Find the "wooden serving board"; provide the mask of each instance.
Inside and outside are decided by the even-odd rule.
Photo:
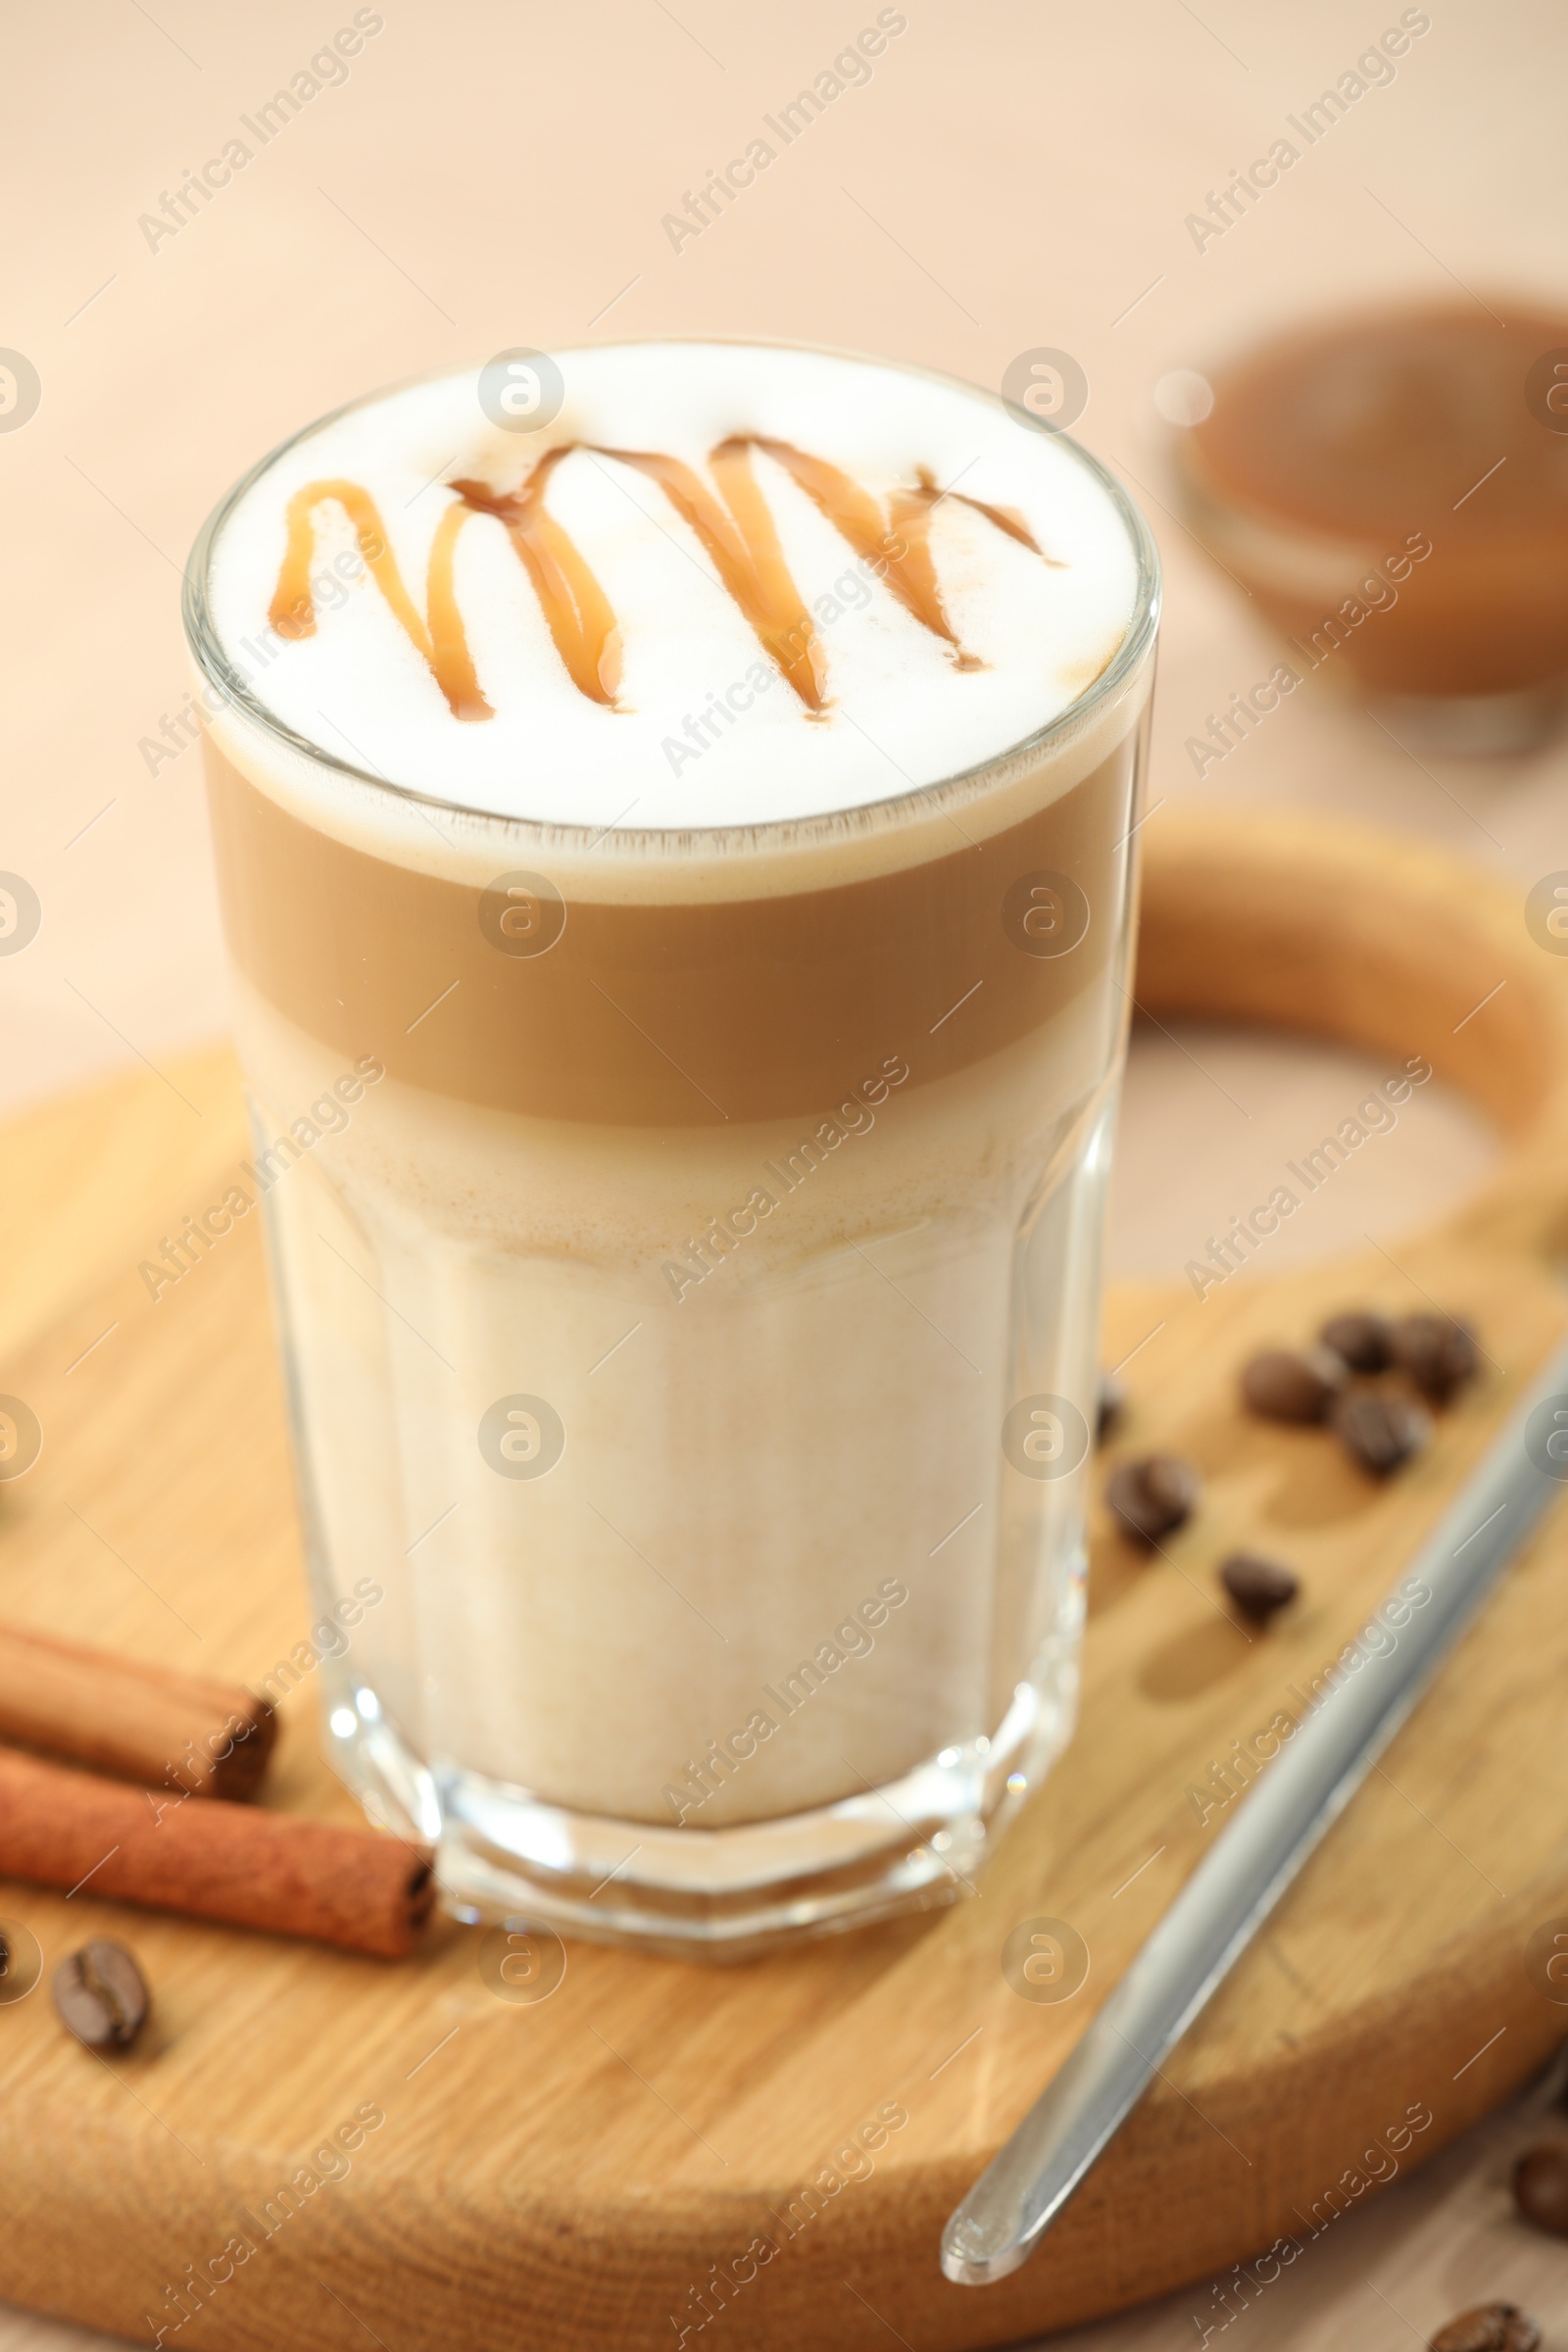
[[[1098,1525],[1080,1734],[978,1885],[951,1909],[725,1971],[572,1943],[560,1988],[532,2005],[497,1998],[480,1968],[480,1934],[441,1923],[418,1961],[386,1965],[19,1886],[0,1887],[0,1912],[31,1929],[48,1965],[91,1933],[127,1939],[156,1992],[155,2024],[134,2051],[105,2062],[66,2040],[43,1990],[0,2008],[0,2296],[138,2336],[202,2346],[446,2352],[694,2344],[954,2347],[998,2344],[1194,2281],[1194,2311],[1212,2318],[1211,2276],[1287,2236],[1301,2246],[1383,2177],[1429,2155],[1528,2075],[1568,2026],[1526,1947],[1568,1904],[1568,1571],[1555,1515],[1033,2262],[999,2286],[961,2290],[938,2276],[941,2223],[1056,2065],[1227,1816],[1188,1794],[1302,1691],[1362,1622],[1563,1326],[1551,1265],[1568,1230],[1568,963],[1533,944],[1515,895],[1423,847],[1301,819],[1247,821],[1230,811],[1151,825],[1139,998],[1152,1012],[1261,1021],[1354,1040],[1394,1069],[1417,1054],[1481,1100],[1509,1137],[1494,1182],[1437,1230],[1346,1262],[1218,1287],[1122,1286],[1107,1304],[1106,1360],[1137,1348],[1122,1450],[1169,1446],[1197,1458],[1208,1483],[1202,1511],[1153,1563]],[[259,1236],[248,1220],[155,1306],[135,1271],[183,1216],[220,1198],[245,1146],[234,1066],[220,1054],[47,1108],[8,1130],[0,1159],[0,1389],[30,1403],[46,1434],[37,1468],[0,1491],[0,1613],[245,1681],[266,1674],[307,1623]],[[1490,1362],[1421,1463],[1385,1489],[1363,1480],[1323,1433],[1267,1428],[1236,1410],[1236,1367],[1255,1345],[1305,1336],[1329,1304],[1359,1299],[1409,1312],[1431,1298],[1479,1321]],[[1282,1624],[1250,1638],[1215,1608],[1214,1561],[1241,1544],[1285,1553],[1304,1571],[1305,1597]],[[1068,1922],[1089,1947],[1088,1981],[1058,2005],[1020,1998],[1000,1966],[1008,1933],[1044,1916]],[[310,1678],[290,1701],[270,1803],[347,1820],[352,1809],[318,1759]],[[368,2110],[384,2116],[348,2157],[316,2155]],[[876,2117],[905,2116],[870,2156],[840,2153]],[[212,2282],[182,2327],[167,2290],[196,2275]]]

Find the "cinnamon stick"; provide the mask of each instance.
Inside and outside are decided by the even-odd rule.
[[[275,1740],[277,1722],[269,1704],[242,1688],[130,1660],[28,1629],[0,1626],[0,1740],[12,1740],[156,1788],[179,1787],[197,1795],[238,1800],[255,1792]]]
[[[388,1957],[407,1955],[430,1910],[435,1892],[429,1853],[391,1837],[260,1810],[219,1799],[201,1802],[152,1792],[0,1748],[0,1877],[150,1906]]]

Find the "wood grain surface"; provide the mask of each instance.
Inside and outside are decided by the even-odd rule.
[[[1552,1519],[1036,2259],[994,2289],[947,2286],[935,2264],[941,2221],[1057,2063],[1228,1814],[1192,1795],[1318,1676],[1361,1624],[1564,1324],[1551,1267],[1568,1226],[1568,965],[1531,941],[1515,893],[1415,844],[1298,818],[1165,818],[1151,846],[1138,1000],[1151,1014],[1252,1019],[1350,1039],[1398,1068],[1417,1055],[1482,1099],[1510,1137],[1494,1181],[1439,1229],[1345,1263],[1211,1287],[1121,1286],[1107,1303],[1105,1359],[1126,1364],[1133,1404],[1114,1451],[1172,1446],[1203,1468],[1203,1508],[1152,1560],[1097,1525],[1080,1735],[976,1886],[942,1913],[724,1971],[570,1944],[564,1982],[538,2003],[500,1998],[477,1933],[443,1922],[412,1964],[377,1963],[15,1886],[0,1900],[52,1961],[93,1933],[128,1941],[156,1993],[154,2025],[133,2052],[105,2061],[66,2040],[41,1990],[0,2009],[0,2151],[11,2224],[0,2235],[0,2296],[138,2336],[220,2347],[384,2345],[397,2352],[685,2343],[883,2345],[891,2328],[918,2351],[1001,2342],[1132,2302],[1315,2231],[1439,2148],[1525,2078],[1564,2030],[1526,1945],[1568,1905],[1568,1575],[1560,1515]],[[6,1130],[0,1177],[0,1389],[28,1402],[45,1430],[37,1468],[0,1491],[0,1613],[167,1664],[254,1683],[297,1641],[307,1617],[258,1233],[243,1224],[155,1306],[135,1268],[183,1215],[220,1197],[245,1143],[233,1065],[214,1054],[36,1113]],[[1387,1489],[1370,1486],[1322,1432],[1268,1428],[1237,1412],[1236,1368],[1254,1345],[1298,1339],[1345,1301],[1410,1311],[1432,1300],[1477,1319],[1488,1362],[1423,1460]],[[1000,1967],[1007,1934],[1041,1917],[1068,1922],[1089,1947],[1088,1981],[1057,2004],[1021,1999]],[[1238,1628],[1219,1605],[1214,1563],[1242,1544],[1293,1559],[1304,1597],[1267,1633]],[[309,1682],[289,1700],[269,1803],[325,1819],[354,1817],[318,1757]],[[860,2126],[882,2118],[875,2153],[845,2153]]]

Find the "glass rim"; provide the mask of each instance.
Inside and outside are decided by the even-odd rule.
[[[1048,432],[1102,489],[1126,530],[1136,566],[1135,603],[1117,650],[1094,681],[1054,718],[992,755],[922,786],[844,808],[737,824],[595,827],[471,806],[366,767],[300,733],[269,708],[229,657],[214,619],[209,591],[213,553],[231,514],[253,486],[289,451],[345,416],[405,391],[474,371],[472,362],[426,370],[346,401],[287,435],[237,478],[208,514],[192,545],[183,573],[181,609],[187,648],[204,681],[234,710],[272,742],[376,795],[466,824],[592,851],[612,836],[646,853],[714,854],[806,844],[855,830],[892,827],[941,812],[946,799],[960,802],[1007,768],[1027,764],[1080,733],[1137,673],[1154,644],[1161,609],[1161,568],[1156,543],[1140,509],[1106,466],[1067,432],[1044,425],[1016,402],[948,371],[829,345],[771,337],[666,334],[564,345],[544,356],[675,344],[809,353],[922,378],[968,394],[1012,416],[1024,429]]]

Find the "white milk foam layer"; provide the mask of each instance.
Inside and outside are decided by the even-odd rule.
[[[682,830],[760,825],[865,808],[991,761],[1061,715],[1112,660],[1135,613],[1138,564],[1128,525],[1105,488],[1068,444],[1020,422],[992,397],[946,379],[832,354],[747,344],[657,342],[559,352],[564,403],[538,432],[509,432],[486,417],[474,368],[390,391],[316,426],[271,459],[230,512],[212,552],[209,604],[224,654],[274,718],[335,759],[455,807],[553,825]],[[456,539],[454,593],[492,718],[459,719],[361,561],[343,505],[323,498],[316,512],[316,633],[287,641],[269,628],[292,496],[314,480],[351,479],[371,496],[410,596],[422,614],[428,553],[461,478],[508,494],[551,449],[579,444],[553,470],[547,501],[613,606],[623,644],[619,709],[598,703],[573,684],[521,561],[498,518],[472,514]],[[881,503],[926,476],[947,491],[931,514],[930,548],[944,608],[972,668],[906,610],[775,458],[756,450],[752,467],[825,661],[827,709],[814,716],[764,653],[699,539],[652,478],[600,449],[657,452],[685,462],[712,489],[708,453],[731,435],[770,438],[831,463]],[[1015,513],[1049,562],[963,501]]]

